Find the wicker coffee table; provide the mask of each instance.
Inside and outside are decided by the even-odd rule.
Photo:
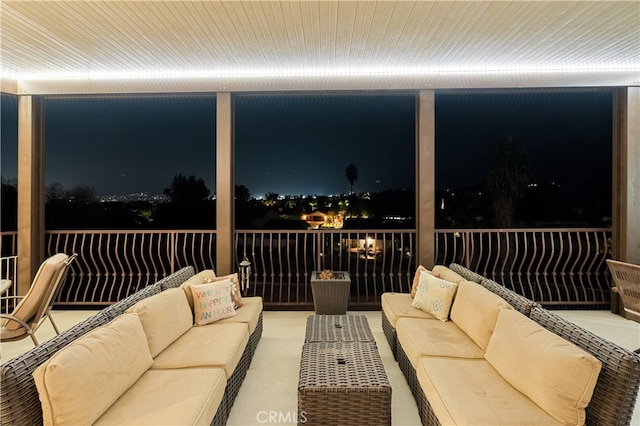
[[[355,341],[364,342],[369,342],[375,345],[375,341],[367,320],[366,316],[362,315],[312,315],[307,318],[306,329],[305,342],[351,342]]]
[[[391,425],[391,387],[375,344],[370,342],[359,342],[307,342],[303,346],[298,392],[298,417],[300,425]]]

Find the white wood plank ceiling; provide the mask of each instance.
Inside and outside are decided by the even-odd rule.
[[[179,1],[131,0],[89,1],[42,1],[2,0],[0,4],[0,57],[3,91],[22,93],[44,93],[150,91],[403,89],[457,87],[619,86],[640,85],[640,1],[231,1],[225,0]]]

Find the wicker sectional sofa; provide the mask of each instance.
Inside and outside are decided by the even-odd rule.
[[[78,424],[207,424],[224,425],[262,334],[262,299],[258,297],[241,298],[242,306],[237,309],[235,315],[204,325],[194,325],[194,308],[189,286],[203,283],[215,275],[210,269],[195,275],[193,267],[186,267],[110,306],[39,346],[2,364],[0,380],[0,414],[3,425]]]
[[[456,264],[447,267],[440,265],[433,268],[433,274],[457,285],[448,320],[440,321],[425,311],[412,306],[413,299],[410,294],[386,293],[382,295],[382,328],[417,403],[422,423],[426,425],[459,424],[545,424],[629,425],[631,421],[640,383],[640,356],[593,334],[497,283]]]

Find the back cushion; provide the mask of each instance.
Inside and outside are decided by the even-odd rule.
[[[188,303],[184,290],[180,288],[172,288],[142,300],[131,307],[126,311],[138,314],[143,327],[152,357],[155,357],[167,347],[181,336],[193,326],[193,315]]]
[[[461,281],[465,279],[460,275],[443,265],[437,265],[432,269],[432,273],[436,276],[450,282],[458,284]]]
[[[512,307],[503,299],[476,283],[465,280],[459,282],[456,296],[450,314],[451,320],[481,348],[486,350],[490,338],[495,326],[500,309],[512,309]]]
[[[184,290],[186,296],[191,310],[194,308],[192,293],[191,288],[190,290],[191,285],[197,285],[205,283],[210,281],[216,278],[216,273],[211,269],[207,269],[209,270],[204,270],[195,275],[194,275],[182,283],[180,287]]]
[[[134,314],[123,314],[107,324],[93,330],[62,349],[34,371],[33,375],[41,402],[44,425],[69,425],[92,424],[132,385],[148,370],[153,362],[139,318]]]
[[[529,318],[514,310],[502,310],[499,315],[494,331],[485,354],[485,359],[515,388],[527,396],[539,406],[562,423],[568,425],[584,425],[586,416],[585,410],[591,399],[596,382],[601,369],[601,362],[588,353],[544,328]]]

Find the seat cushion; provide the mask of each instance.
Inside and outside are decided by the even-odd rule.
[[[217,324],[234,323],[244,323],[248,325],[249,334],[252,334],[256,328],[261,314],[263,310],[263,301],[261,297],[246,297],[242,298],[243,304],[241,308],[236,309],[236,315],[234,316],[219,320]]]
[[[549,426],[562,424],[539,407],[532,401],[514,388],[493,369],[489,363],[481,359],[441,358],[425,357],[419,361],[416,373],[418,381],[436,416],[442,425],[490,425],[494,426],[505,425],[542,425]]]
[[[413,300],[409,293],[383,293],[381,297],[381,307],[390,323],[395,329],[398,318],[403,317],[431,319],[435,319],[434,316],[417,308],[411,306]]]
[[[521,392],[562,423],[569,425],[582,425],[585,421],[585,409],[590,402],[597,379],[601,369],[601,362],[580,348],[547,330],[529,318],[514,310],[502,310],[499,315],[496,326],[485,355],[486,360],[515,388]]]
[[[452,322],[445,322],[412,318],[398,318],[396,330],[398,342],[415,368],[419,359],[424,356],[450,357],[461,358],[483,359],[485,351],[480,348],[463,332]]]
[[[68,345],[35,370],[33,374],[42,407],[44,425],[68,425],[91,424],[95,421],[131,386],[145,373],[152,363],[152,359],[141,322],[136,314],[124,314],[107,324],[89,332]]]
[[[451,320],[457,324],[481,349],[486,350],[490,338],[495,326],[500,310],[512,308],[504,299],[488,290],[479,284],[467,280],[463,280],[459,283],[455,300],[451,309]]]
[[[223,398],[226,385],[225,374],[222,369],[209,368],[205,369],[194,369],[180,370],[149,370],[128,390],[96,421],[95,425],[197,425],[208,426],[214,417]]]
[[[139,317],[144,329],[152,356],[155,357],[178,338],[193,326],[193,314],[188,304],[184,291],[179,288],[171,288],[162,292],[144,299],[138,302],[125,312],[136,313]]]
[[[232,375],[239,361],[248,342],[249,335],[247,325],[243,323],[232,323],[224,324],[215,323],[199,327],[193,327],[155,358],[151,369],[178,369],[200,367],[211,367],[224,368],[227,379]]]

